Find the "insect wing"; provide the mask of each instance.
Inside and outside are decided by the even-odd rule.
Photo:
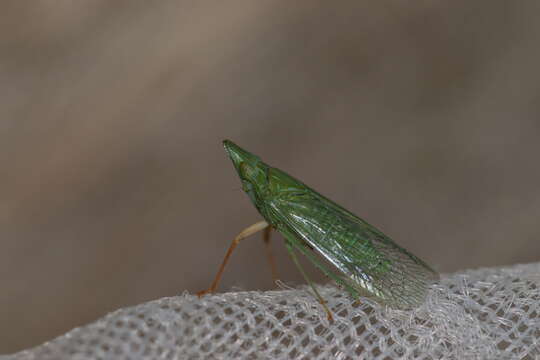
[[[376,297],[391,306],[399,308],[411,308],[423,303],[429,284],[439,276],[425,263],[395,243],[376,228],[329,200],[312,191],[273,201],[270,205],[279,224],[286,227],[287,232],[307,244],[333,265],[342,275],[343,280],[359,293],[353,295],[365,294]]]

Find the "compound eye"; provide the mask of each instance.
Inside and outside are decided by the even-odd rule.
[[[239,167],[239,171],[241,175],[241,176],[245,176],[247,171],[247,165],[248,167],[247,163],[243,162],[241,162]]]
[[[240,171],[240,175],[242,178],[242,180],[251,180],[254,174],[253,169],[248,163],[244,162],[243,161],[240,165],[239,169]]]

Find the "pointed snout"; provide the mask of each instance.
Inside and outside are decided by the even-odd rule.
[[[244,162],[249,164],[253,165],[259,162],[261,160],[257,156],[250,153],[229,140],[224,140],[223,145],[225,149],[233,163],[237,171],[240,171],[240,164]]]

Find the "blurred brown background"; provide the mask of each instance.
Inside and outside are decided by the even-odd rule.
[[[280,1],[52,1],[26,2],[14,0],[0,3],[0,193],[0,354],[33,346],[100,317],[115,309],[208,286],[233,235],[260,218],[240,188],[240,183],[220,144],[228,137],[370,221],[442,272],[468,268],[537,261],[540,256],[540,167],[537,160],[540,149],[540,3],[496,1],[409,2],[395,1],[290,2]],[[261,241],[255,238],[239,247],[225,273],[220,291],[236,286],[252,290],[272,287]],[[303,283],[277,236],[274,247],[282,280],[289,284]]]

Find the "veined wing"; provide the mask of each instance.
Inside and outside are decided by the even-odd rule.
[[[277,199],[269,203],[272,212],[281,225],[286,227],[288,231],[306,243],[336,267],[344,281],[359,293],[353,295],[365,294],[376,297],[391,306],[399,308],[412,308],[422,303],[430,283],[438,278],[438,274],[424,262],[395,243],[376,228],[329,200],[316,193],[289,195],[286,199]]]

